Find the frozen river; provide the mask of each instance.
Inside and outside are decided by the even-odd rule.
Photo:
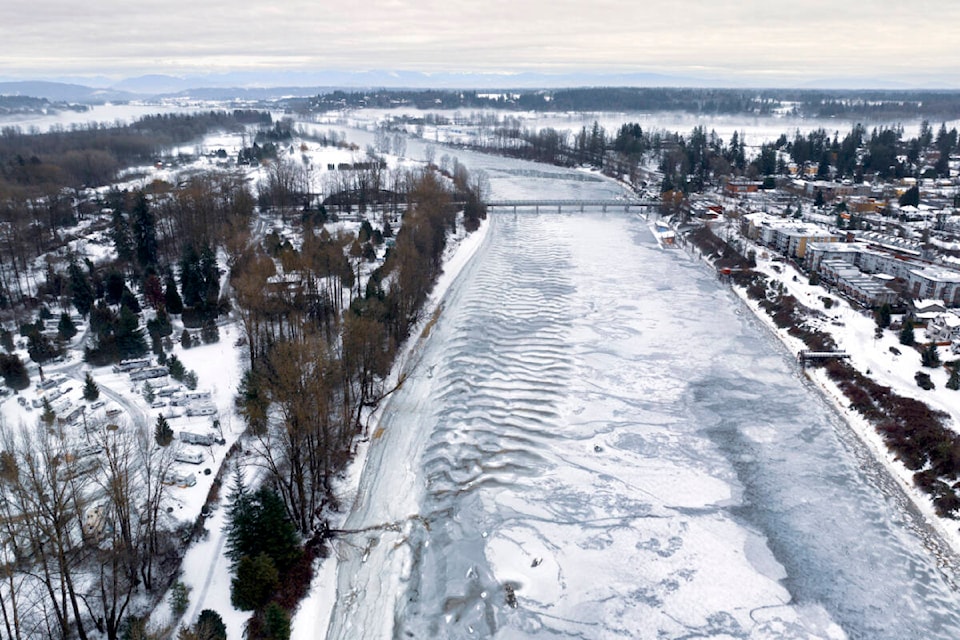
[[[340,547],[339,595],[328,637],[410,638],[539,637],[604,638],[755,637],[960,638],[960,599],[951,569],[939,566],[924,527],[838,417],[803,378],[789,355],[702,265],[681,251],[659,250],[643,220],[629,213],[494,214],[486,241],[457,281],[407,383],[394,398],[373,444],[360,495],[346,526],[357,529],[390,523]],[[509,167],[491,179],[496,194],[522,191],[522,168]],[[528,178],[553,180],[552,198],[584,194],[578,178],[532,175]],[[607,183],[586,183],[591,192],[614,189]]]
[[[393,397],[372,439],[370,453],[345,528],[362,531],[339,539],[338,599],[329,626],[329,638],[877,638],[960,638],[960,605],[953,560],[937,560],[936,543],[895,486],[796,368],[791,356],[701,264],[680,251],[660,251],[642,219],[626,213],[586,214],[494,214],[484,243],[448,293],[441,316],[410,365],[411,377]],[[447,151],[470,168],[487,172],[495,199],[616,197],[618,188],[593,175],[461,151]],[[424,143],[411,139],[408,156],[424,157]],[[362,145],[372,141],[372,133],[350,132]]]

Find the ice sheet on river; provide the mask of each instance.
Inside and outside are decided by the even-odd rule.
[[[802,381],[787,355],[747,316],[737,315],[735,298],[682,252],[659,252],[643,221],[626,214],[494,215],[489,239],[451,292],[412,378],[393,399],[375,442],[348,528],[382,527],[340,541],[339,599],[330,627],[329,638],[516,638],[548,636],[589,638],[720,637],[958,637],[958,595],[924,546],[894,487],[877,474],[840,422]]]

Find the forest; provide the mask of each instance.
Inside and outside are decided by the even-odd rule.
[[[352,91],[336,90],[306,99],[290,100],[291,109],[304,112],[322,112],[347,108],[392,108],[402,104],[425,110],[488,109],[548,112],[631,111],[636,112],[677,111],[703,115],[789,115],[808,118],[840,117],[851,120],[888,121],[922,118],[951,120],[960,112],[960,91],[857,91],[833,90],[680,88],[662,87],[594,87],[559,89],[512,89],[507,87],[497,91],[459,90],[420,90],[384,89],[368,91]]]
[[[146,161],[172,144],[192,141],[212,130],[249,126],[252,145],[290,145],[291,130],[261,112],[214,112],[192,116],[154,116],[123,127],[85,127],[36,136],[7,130],[0,143],[5,172],[0,250],[0,301],[4,322],[0,371],[8,387],[21,391],[33,382],[13,343],[22,340],[34,365],[41,367],[62,356],[77,333],[75,317],[88,325],[82,358],[91,368],[150,357],[175,380],[194,390],[198,377],[184,366],[172,349],[217,342],[228,313],[239,323],[247,367],[235,404],[247,428],[242,447],[255,453],[256,481],[223,463],[207,502],[218,502],[221,489],[231,491],[228,549],[235,573],[230,597],[237,608],[255,612],[246,630],[249,638],[282,638],[289,633],[289,614],[309,587],[315,560],[328,534],[325,511],[338,508],[331,490],[365,428],[364,415],[403,381],[386,384],[397,350],[423,316],[423,305],[439,273],[448,236],[459,227],[475,230],[484,214],[481,186],[460,164],[445,172],[434,166],[390,171],[376,156],[331,175],[326,188],[360,197],[346,208],[372,206],[376,193],[389,192],[396,197],[365,217],[357,233],[329,230],[325,224],[337,218],[312,196],[303,163],[276,153],[255,160],[266,176],[253,185],[238,170],[196,172],[174,184],[156,181],[137,189],[110,187],[76,199],[56,191],[80,184],[61,156],[101,153],[112,160],[91,182],[109,186],[119,170]],[[162,414],[150,425],[122,415],[103,421],[84,417],[84,446],[78,446],[58,402],[44,398],[35,429],[0,428],[0,636],[18,640],[39,637],[80,638],[218,638],[223,623],[212,610],[185,628],[147,631],[145,617],[169,587],[179,603],[187,597],[176,577],[186,545],[203,531],[203,520],[179,525],[167,515],[177,456],[174,432]],[[69,247],[79,215],[108,240],[108,258],[95,260]],[[88,373],[83,398],[94,401],[102,392]],[[254,224],[258,214],[274,221],[269,232]],[[154,399],[148,380],[141,389],[145,398]],[[37,258],[45,260],[46,270],[37,273]],[[291,244],[287,230],[303,240]]]

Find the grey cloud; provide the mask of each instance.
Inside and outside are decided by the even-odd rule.
[[[839,3],[822,0],[788,3],[751,0],[728,2],[688,0],[632,2],[617,0],[572,1],[492,0],[483,3],[431,0],[369,0],[363,3],[326,3],[292,0],[276,4],[247,0],[150,0],[134,3],[105,0],[84,4],[55,0],[30,3],[10,2],[0,6],[4,45],[0,60],[4,74],[98,73],[119,74],[265,68],[405,69],[506,72],[540,69],[669,71],[707,66],[735,76],[750,68],[760,77],[779,74],[783,77],[870,74],[928,73],[958,79],[953,27],[960,19],[960,4],[921,0],[908,3],[873,0]]]

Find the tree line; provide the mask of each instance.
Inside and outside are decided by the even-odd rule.
[[[472,191],[476,183],[462,166],[451,180],[433,166],[412,173],[405,179],[407,208],[396,235],[386,214],[377,228],[367,220],[356,235],[332,235],[317,226],[315,216],[302,216],[303,242],[299,248],[275,238],[252,246],[234,263],[230,276],[242,322],[250,363],[237,393],[237,407],[245,420],[267,482],[252,496],[238,489],[230,526],[235,564],[234,597],[255,611],[251,631],[259,633],[279,617],[274,605],[290,608],[288,584],[297,583],[303,592],[309,584],[310,574],[303,571],[300,556],[286,552],[280,557],[240,541],[259,537],[247,535],[244,520],[280,504],[282,514],[271,517],[273,531],[290,529],[315,545],[323,541],[326,530],[324,508],[337,508],[332,481],[351,458],[355,438],[364,431],[364,414],[395,389],[387,387],[387,377],[398,349],[423,316],[423,305],[441,269],[444,249],[460,218],[469,229],[479,221],[458,216],[453,203],[459,194]],[[362,266],[375,258],[375,248],[394,240],[382,265],[369,271]]]
[[[247,125],[269,125],[273,122],[269,112],[235,110],[231,112],[221,111],[193,114],[161,114],[143,117],[131,124],[120,126],[94,123],[67,128],[57,127],[46,133],[25,133],[16,127],[4,127],[0,132],[0,200],[14,197],[31,198],[64,188],[96,187],[110,183],[120,168],[151,161],[165,148],[193,141],[215,129],[236,130]]]
[[[788,114],[800,117],[871,119],[954,118],[960,103],[960,93],[953,91],[933,91],[915,90],[893,91],[874,90],[870,91],[776,89],[737,89],[658,87],[597,87],[554,89],[513,89],[506,87],[497,91],[413,89],[383,89],[375,91],[333,91],[310,98],[289,101],[293,109],[306,112],[322,112],[350,108],[392,108],[399,104],[413,106],[421,110],[494,109],[547,112],[632,111],[638,112],[677,111],[705,115],[759,115]]]

